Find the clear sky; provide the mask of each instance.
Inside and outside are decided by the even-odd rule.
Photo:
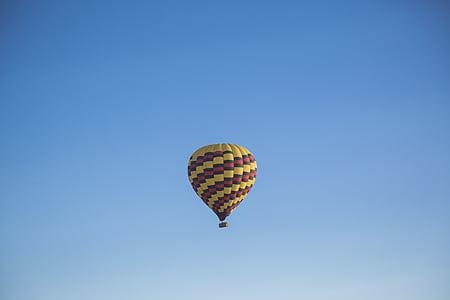
[[[0,9],[0,294],[1,300],[191,300],[305,299],[312,300],[447,300],[450,296],[450,52],[450,6],[444,1],[169,1],[25,0],[1,2]],[[225,142],[240,144],[252,150],[258,162],[258,178],[250,195],[228,219],[231,227],[219,231],[217,217],[198,199],[187,180],[187,160],[194,150],[207,144]]]

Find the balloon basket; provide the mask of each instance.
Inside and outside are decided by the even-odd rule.
[[[226,222],[222,222],[220,223],[219,224],[219,228],[223,228],[228,227],[228,223]]]

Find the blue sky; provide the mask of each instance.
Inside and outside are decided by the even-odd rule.
[[[26,1],[3,3],[0,12],[0,183],[0,298],[7,300],[224,299],[324,299],[443,300],[450,296],[450,60],[450,7],[443,1],[338,1]],[[188,183],[186,166],[190,154],[200,146],[222,142],[242,144],[252,151],[258,162],[258,179],[249,196],[228,220],[231,227],[219,231],[216,216],[198,199]]]

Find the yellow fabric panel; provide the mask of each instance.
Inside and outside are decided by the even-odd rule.
[[[231,144],[222,144],[222,150],[225,151],[233,151],[230,145]]]
[[[207,161],[202,164],[205,166],[205,170],[207,168],[213,168],[213,161]]]
[[[238,147],[242,155],[248,155],[249,151],[245,148],[239,145],[236,145],[236,147]]]
[[[242,157],[242,154],[239,147],[238,146],[234,144],[230,144],[231,148],[232,148],[233,154],[235,158],[238,157]]]
[[[234,171],[232,170],[225,170],[224,173],[224,177],[227,178],[233,178],[234,174]]]
[[[225,153],[223,157],[224,160],[233,160],[234,158],[233,153]],[[231,152],[231,149],[230,150]]]
[[[215,173],[214,178],[215,183],[222,183],[224,180],[224,175],[222,174],[216,174]]]

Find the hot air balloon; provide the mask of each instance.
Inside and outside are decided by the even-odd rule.
[[[188,175],[190,183],[197,194],[203,201],[218,217],[221,222],[218,226],[221,228],[229,226],[225,220],[232,212],[245,198],[250,191],[254,184],[256,179],[257,167],[256,161],[252,153],[244,147],[234,144],[213,144],[201,148],[195,151],[190,158],[188,166]]]

